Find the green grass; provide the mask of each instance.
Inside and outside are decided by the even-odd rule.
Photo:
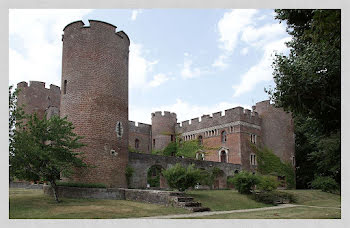
[[[341,196],[339,195],[323,192],[320,190],[280,190],[291,193],[295,195],[297,199],[297,201],[295,204],[307,205],[312,206],[333,207],[341,207]]]
[[[311,208],[300,206],[297,207],[263,211],[249,212],[232,213],[228,214],[217,215],[198,217],[194,217],[191,219],[341,219],[341,210],[337,209]]]
[[[209,207],[213,211],[235,210],[242,209],[248,209],[265,207],[272,206],[267,204],[257,202],[246,195],[241,194],[234,190],[196,190],[194,191],[190,191],[187,193],[195,199],[193,200],[200,202],[205,207]]]
[[[142,217],[151,216],[173,214],[181,214],[190,213],[186,209],[170,207],[159,205],[123,200],[82,199],[75,199],[61,198],[62,202],[58,204],[55,202],[53,198],[43,194],[43,190],[29,189],[9,189],[10,204],[9,219],[16,219],[27,218],[33,219],[37,218],[44,219],[56,219],[65,218],[70,219],[74,218],[78,219],[91,218],[103,218],[107,219],[120,218]]]

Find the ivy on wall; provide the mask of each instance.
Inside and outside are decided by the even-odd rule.
[[[264,175],[283,176],[285,177],[287,188],[290,189],[295,188],[296,183],[295,182],[295,174],[293,165],[290,163],[285,163],[281,161],[279,157],[272,152],[272,150],[266,147],[258,147],[253,144],[251,144],[251,146],[255,152],[257,156],[257,161],[258,165],[257,170],[260,173]]]

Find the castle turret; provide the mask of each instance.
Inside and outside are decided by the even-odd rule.
[[[75,127],[75,133],[84,137],[81,141],[87,145],[79,150],[84,153],[83,157],[85,162],[93,167],[77,170],[76,174],[72,177],[72,181],[94,183],[103,183],[112,187],[126,187],[125,170],[128,160],[127,152],[128,146],[128,61],[130,40],[124,32],[116,32],[116,26],[101,21],[89,20],[90,26],[85,26],[81,20],[68,24],[64,29],[63,41],[62,72],[61,117],[67,116]]]
[[[295,149],[294,126],[293,121],[291,113],[287,113],[281,108],[277,108],[267,100],[260,102],[256,103],[256,110],[261,118],[262,119],[261,126],[262,139],[262,143],[269,148],[278,156],[285,162],[289,162],[295,165]]]
[[[165,111],[163,115],[159,110],[158,112],[152,113],[152,149],[155,150],[160,150],[165,148],[171,141],[175,141],[175,127],[177,123],[177,118],[175,113],[172,113]]]

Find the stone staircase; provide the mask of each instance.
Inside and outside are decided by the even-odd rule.
[[[195,202],[193,197],[189,197],[185,195],[187,194],[180,192],[171,192],[170,195],[172,199],[173,206],[178,207],[184,208],[189,210],[193,212],[199,212],[210,211],[210,208],[204,207],[202,207],[201,203],[197,202]]]

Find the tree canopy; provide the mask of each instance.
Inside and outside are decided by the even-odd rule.
[[[46,120],[46,116],[42,119],[38,118],[36,114],[31,115],[27,115],[24,123],[16,122],[16,127],[13,138],[13,152],[10,156],[10,172],[19,179],[34,181],[40,180],[50,182],[56,201],[59,201],[57,196],[56,181],[60,179],[60,175],[69,176],[72,172],[72,167],[84,167],[86,165],[78,155],[77,149],[84,145],[78,140],[82,139],[73,132],[74,127],[72,123],[68,122],[66,118],[62,118],[55,116]]]
[[[287,22],[287,32],[292,36],[292,40],[286,44],[290,49],[289,55],[276,54],[273,64],[273,73],[276,87],[267,91],[277,106],[293,113],[295,126],[296,142],[297,184],[301,182],[300,187],[305,187],[316,176],[330,176],[340,182],[340,138],[341,116],[341,10],[276,10],[276,19]]]

